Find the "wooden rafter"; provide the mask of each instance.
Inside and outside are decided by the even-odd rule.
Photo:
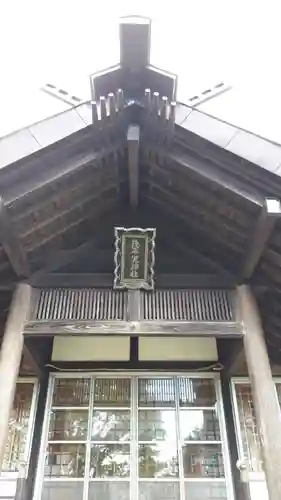
[[[140,131],[140,127],[135,125],[129,125],[127,134],[128,156],[129,187],[130,201],[131,207],[135,208],[138,206],[139,194],[139,149]]]
[[[88,255],[90,251],[94,249],[96,241],[95,239],[91,239],[85,243],[84,243],[73,249],[69,250],[61,250],[56,252],[54,257],[46,261],[46,265],[42,267],[30,277],[32,282],[39,282],[41,278],[45,275],[65,266],[70,263],[79,258],[83,259],[84,257]]]
[[[180,167],[183,169],[189,169],[196,174],[230,192],[239,196],[243,199],[258,206],[263,206],[263,198],[257,194],[256,190],[252,190],[246,189],[242,182],[233,178],[230,174],[224,172],[213,164],[212,164],[205,159],[200,159],[192,157],[185,153],[177,152],[171,152],[166,150],[160,149],[150,146],[150,149],[152,149],[168,162],[171,166]]]
[[[265,201],[251,233],[249,236],[248,248],[246,250],[245,257],[242,265],[241,276],[241,282],[242,282],[251,278],[258,264],[275,225],[276,221],[281,215],[281,205],[279,200],[275,199],[265,199]]]
[[[14,226],[10,218],[7,210],[5,206],[3,198],[0,198],[0,241],[6,253],[15,272],[17,276],[22,277],[27,277],[30,273],[29,266],[26,253],[23,247],[19,237],[15,230]]]

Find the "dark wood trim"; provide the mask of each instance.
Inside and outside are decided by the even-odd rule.
[[[24,341],[23,351],[24,361],[28,363],[28,364],[32,369],[33,373],[37,375],[36,376],[40,378],[42,375],[42,366],[39,352],[38,351],[34,342],[34,339],[29,338],[25,338]]]
[[[219,359],[220,363],[224,366],[225,373],[229,375],[236,376],[247,376],[247,371],[245,374],[244,352],[243,345],[243,341],[242,336],[241,338],[229,339],[217,339],[217,344]]]
[[[139,156],[140,134],[140,127],[136,125],[129,125],[127,135],[128,157],[129,188],[130,205],[134,208],[138,207],[139,197]]]
[[[44,418],[47,396],[48,385],[49,371],[41,367],[42,374],[39,380],[39,391],[37,403],[37,407],[34,426],[34,430],[32,440],[30,457],[28,471],[25,488],[25,495],[24,499],[19,500],[28,500],[33,498],[36,474],[36,469],[39,456],[40,446],[43,427]]]
[[[27,256],[25,251],[21,243],[20,238],[16,232],[13,224],[11,220],[2,198],[0,198],[0,241],[8,257],[11,264],[16,275],[20,277],[26,277],[30,275],[30,271]]]
[[[235,498],[238,500],[251,500],[245,494],[246,490],[240,479],[240,473],[236,466],[239,457],[238,455],[238,451],[233,413],[232,401],[231,397],[230,386],[230,380],[229,376],[225,370],[222,370],[220,375],[221,377],[221,386],[225,419],[227,435],[231,466],[232,477],[234,485],[235,493]]]
[[[208,361],[145,361],[132,360],[128,361],[114,361],[110,362],[104,361],[99,362],[89,361],[84,362],[78,361],[79,362],[67,361],[55,361],[48,364],[48,368],[52,371],[77,370],[89,371],[116,370],[129,370],[134,371],[134,370],[157,371],[192,371],[198,369],[206,371],[212,371],[216,363]]]
[[[130,336],[130,361],[131,363],[135,363],[138,362],[139,354],[139,338],[137,337],[132,336],[131,338]]]
[[[44,281],[44,276],[47,275],[53,271],[72,262],[78,258],[82,258],[86,255],[92,250],[94,251],[95,240],[92,239],[88,241],[71,250],[61,250],[56,252],[55,257],[47,262],[45,266],[41,268],[30,276],[29,283],[38,283],[43,279]]]
[[[195,158],[190,154],[178,152],[172,152],[165,151],[166,161],[170,162],[171,166],[173,163],[182,168],[187,168],[191,170],[208,181],[214,182],[222,188],[233,193],[247,201],[259,206],[263,206],[263,199],[257,194],[257,190],[247,190],[241,181],[236,180],[229,174],[210,162],[206,159]]]
[[[33,275],[28,281],[33,287],[50,287],[70,287],[77,288],[82,287],[111,288],[113,285],[113,274],[90,274],[92,273],[82,274],[50,273],[45,274],[40,272]],[[211,288],[224,289],[233,288],[236,284],[235,279],[228,275],[217,273],[219,274],[162,274],[156,275],[156,288],[176,288],[180,289],[191,288]]]
[[[266,200],[264,204],[253,228],[252,234],[249,235],[249,240],[248,247],[246,250],[241,272],[241,277],[240,282],[251,279],[258,265],[267,243],[273,231],[276,222],[280,217],[281,213],[279,200]],[[270,202],[276,202],[278,209],[274,212],[270,211]]]
[[[107,335],[118,336],[122,335],[131,336],[174,336],[223,337],[221,338],[242,337],[242,327],[240,323],[232,322],[199,322],[177,321],[130,321],[114,320],[112,321],[34,321],[27,323],[24,330],[24,334],[28,336],[49,336],[62,335],[66,336],[85,335]]]

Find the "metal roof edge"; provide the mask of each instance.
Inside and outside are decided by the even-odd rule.
[[[176,125],[182,129],[188,131],[233,154],[279,176],[281,175],[281,145],[246,130],[242,129],[204,112],[181,103],[177,103],[176,114]]]

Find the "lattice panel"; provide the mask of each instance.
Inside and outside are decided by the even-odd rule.
[[[249,463],[250,470],[254,472],[259,472],[263,471],[262,448],[261,439],[257,424],[256,417],[253,405],[253,400],[251,388],[249,384],[235,384],[240,429],[244,456]]]
[[[165,378],[154,379],[139,379],[139,388],[138,392],[139,396],[139,406],[142,407],[150,406],[155,407],[160,407],[175,406],[175,388],[174,379],[170,378],[164,379]]]
[[[231,306],[230,295],[229,291],[223,290],[158,290],[151,293],[144,293],[144,319],[149,320],[175,320],[198,321],[231,321],[233,318]]]
[[[94,399],[94,406],[129,406],[130,402],[130,390],[131,388],[130,379],[111,379],[107,378],[103,379],[100,378],[95,380]]]
[[[38,303],[35,316],[35,320],[121,320],[125,319],[126,306],[127,302],[127,296],[126,292],[101,289],[66,289],[55,288],[51,289],[44,289],[40,290]]]
[[[17,383],[15,396],[13,406],[9,420],[9,424],[8,437],[3,460],[2,469],[6,471],[19,471],[20,462],[24,462],[27,443],[27,439],[29,423],[34,385],[33,383]]]

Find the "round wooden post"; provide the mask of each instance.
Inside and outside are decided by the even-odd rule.
[[[10,308],[10,310],[6,324],[0,354],[0,445],[0,470],[1,470],[4,454],[7,438],[9,418],[13,403],[15,392],[17,378],[20,366],[24,340],[23,332],[25,323],[28,317],[31,299],[31,287],[26,284],[19,284],[16,289]]]
[[[280,471],[281,457],[281,412],[272,375],[261,321],[257,305],[249,286],[245,285],[240,285],[237,290],[239,311],[244,328],[244,346],[248,369],[253,395],[253,401],[257,419],[257,425],[261,435],[263,450],[263,455],[265,472],[269,496],[270,500],[281,500],[281,475]]]

